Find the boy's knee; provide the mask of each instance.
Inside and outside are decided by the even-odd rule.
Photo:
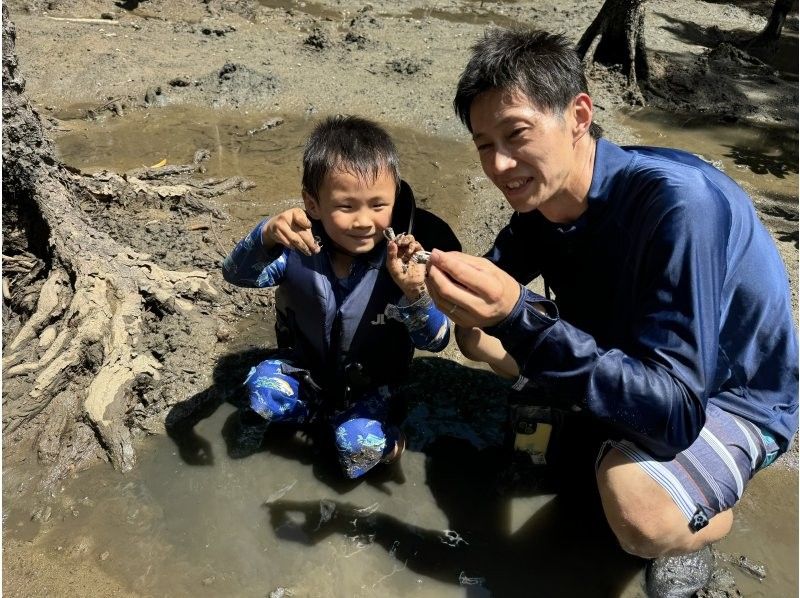
[[[346,475],[351,478],[358,478],[377,465],[392,448],[388,440],[381,423],[375,420],[363,418],[355,418],[344,422],[337,426],[335,432],[335,441],[340,463]]]
[[[250,370],[244,384],[247,390],[251,409],[269,421],[301,421],[307,415],[305,405],[299,400],[299,386],[296,380],[282,373],[280,368],[281,362],[274,360],[266,360]]]

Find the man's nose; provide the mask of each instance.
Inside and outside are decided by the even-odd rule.
[[[511,156],[509,152],[502,148],[498,148],[494,153],[492,163],[493,170],[497,173],[503,173],[516,166],[516,160]]]

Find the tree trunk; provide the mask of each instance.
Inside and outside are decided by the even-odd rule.
[[[644,103],[639,87],[639,82],[646,82],[649,78],[649,70],[644,39],[644,8],[645,0],[606,0],[595,19],[587,29],[575,47],[587,68],[597,61],[603,64],[620,64],[627,79],[628,89],[638,103]]]
[[[746,43],[746,48],[764,48],[770,50],[774,50],[780,37],[784,23],[789,12],[796,4],[797,0],[776,0],[767,24],[763,30],[757,36]]]
[[[47,479],[51,485],[69,472],[106,457],[120,470],[129,470],[136,461],[131,441],[130,414],[138,399],[133,389],[159,378],[162,363],[140,343],[147,331],[143,321],[145,307],[164,313],[191,314],[203,300],[208,305],[217,294],[204,271],[182,272],[166,270],[94,227],[80,207],[80,200],[91,197],[93,186],[104,185],[105,193],[114,186],[69,170],[57,160],[39,118],[24,95],[25,83],[19,72],[15,50],[15,28],[3,4],[3,300],[4,347],[3,366],[3,444],[27,441],[36,443],[39,459],[51,465]],[[131,180],[117,176],[122,185],[130,185]],[[138,179],[139,191],[148,186]]]

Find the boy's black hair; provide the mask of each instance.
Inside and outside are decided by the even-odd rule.
[[[485,32],[484,37],[473,46],[471,58],[460,76],[453,104],[456,114],[471,132],[470,109],[473,102],[479,94],[493,89],[521,92],[539,109],[561,116],[571,101],[581,92],[588,93],[588,87],[581,61],[572,45],[564,36],[534,29],[490,29]],[[602,136],[602,128],[593,121],[588,132],[596,139]]]
[[[325,177],[331,171],[338,170],[350,173],[365,182],[374,182],[381,170],[386,169],[393,178],[398,189],[400,185],[399,160],[396,148],[389,134],[375,122],[357,116],[337,115],[325,119],[314,128],[306,143],[303,158],[303,168],[302,183],[303,189],[314,199],[319,201],[319,192]]]

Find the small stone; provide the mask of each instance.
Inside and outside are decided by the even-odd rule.
[[[208,577],[203,579],[202,581],[202,585],[207,586],[208,586],[212,585],[215,581],[215,576],[210,576]]]
[[[100,562],[101,561],[105,561],[109,558],[110,554],[108,551],[105,551],[99,555]]]

